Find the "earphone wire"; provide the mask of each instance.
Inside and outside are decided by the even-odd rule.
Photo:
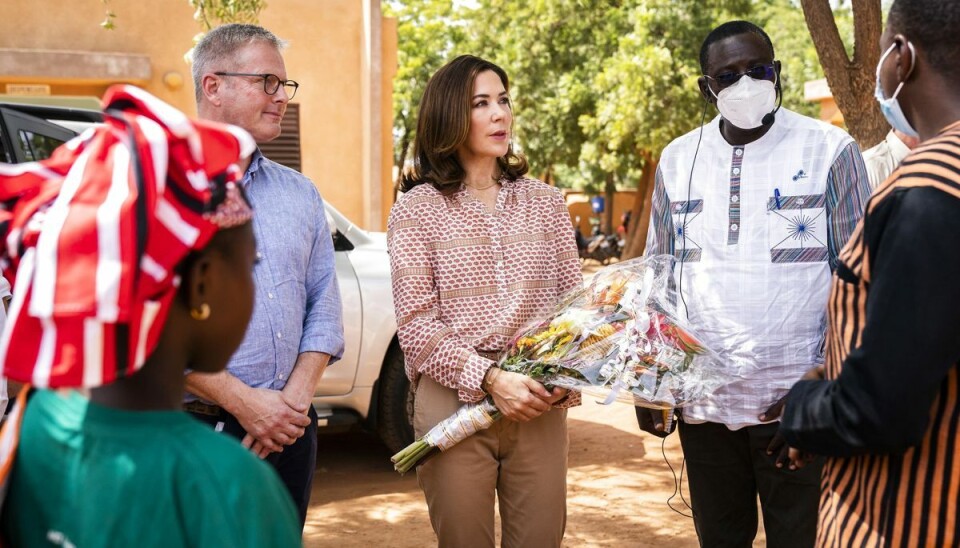
[[[674,512],[682,516],[692,519],[694,516],[692,507],[685,497],[683,493],[682,485],[685,466],[685,459],[682,460],[679,479],[674,468],[665,454],[665,446],[666,436],[661,440],[661,451],[664,462],[666,463],[672,474],[674,483],[674,491],[666,501],[669,508]],[[690,514],[685,513],[682,509],[675,508],[672,502],[678,495],[686,508],[690,510]]]
[[[678,294],[683,305],[686,318],[689,322],[689,310],[685,301],[682,290],[683,271],[684,267],[687,244],[687,218],[690,208],[690,202],[692,187],[692,180],[696,162],[702,140],[704,123],[707,110],[709,103],[704,99],[704,106],[702,112],[697,143],[689,172],[686,199],[683,208],[683,216],[681,224],[682,247],[679,256],[680,262],[678,280]]]
[[[680,262],[678,280],[678,294],[683,304],[685,317],[689,322],[689,310],[682,293],[683,267],[684,269],[687,235],[687,216],[689,212],[692,187],[692,179],[703,135],[703,128],[709,103],[705,99],[702,112],[697,143],[691,164],[688,180],[686,199],[683,209],[683,216],[681,224],[682,247],[679,256]],[[685,517],[693,518],[693,509],[684,496],[682,488],[683,475],[685,468],[685,456],[681,462],[680,475],[678,479],[675,469],[665,454],[665,436],[661,444],[662,457],[673,475],[674,485],[674,491],[666,501],[669,508],[673,511]],[[687,514],[673,506],[672,501],[679,495],[684,505],[690,510],[692,514]]]

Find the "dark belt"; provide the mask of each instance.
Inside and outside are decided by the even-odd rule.
[[[223,410],[220,406],[209,404],[199,401],[191,401],[183,404],[183,411],[212,416],[220,416]]]
[[[500,356],[501,352],[495,351],[486,351],[476,350],[477,354],[485,358],[491,359],[497,361]]]

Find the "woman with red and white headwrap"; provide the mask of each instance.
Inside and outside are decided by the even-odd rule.
[[[256,255],[251,223],[252,211],[235,182],[239,174],[235,162],[254,151],[253,138],[238,128],[193,120],[135,87],[111,88],[104,99],[105,123],[62,146],[45,162],[0,167],[0,224],[2,267],[15,284],[8,322],[0,342],[0,364],[6,377],[39,388],[21,395],[0,437],[6,492],[1,521],[4,540],[17,547],[51,543],[68,546],[287,546],[300,544],[298,520],[288,495],[272,471],[235,441],[212,432],[180,410],[185,370],[220,372],[242,339],[253,307],[252,270]]]

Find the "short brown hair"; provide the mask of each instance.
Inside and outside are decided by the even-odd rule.
[[[417,129],[414,144],[414,166],[401,178],[401,190],[405,192],[420,184],[429,183],[444,195],[452,194],[460,189],[466,174],[457,156],[457,149],[467,141],[470,129],[472,93],[477,75],[486,71],[493,71],[500,79],[505,89],[509,91],[509,80],[504,70],[495,64],[475,56],[463,55],[452,60],[433,75],[428,82],[420,102]],[[497,159],[501,175],[511,180],[515,180],[526,173],[528,168],[526,160],[521,154],[514,152],[512,143],[506,155]]]

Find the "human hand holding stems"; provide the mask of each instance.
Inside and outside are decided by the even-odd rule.
[[[598,395],[603,405],[617,401],[645,407],[637,411],[641,426],[648,422],[650,431],[661,437],[672,431],[675,409],[699,401],[740,373],[722,367],[716,354],[703,346],[673,313],[675,300],[669,297],[672,257],[660,256],[619,263],[596,274],[591,284],[568,295],[550,312],[534,318],[518,330],[497,364],[486,373],[483,385],[488,397],[477,403],[465,404],[458,411],[392,457],[396,470],[403,474],[432,453],[446,450],[478,431],[489,427],[501,417],[523,422],[534,419],[567,395],[565,389]]]
[[[537,417],[549,409],[554,402],[565,396],[566,391],[556,387],[551,393],[544,385],[525,375],[502,370],[496,367],[491,367],[487,372],[484,382],[485,389],[491,396],[496,407],[505,418],[519,422],[527,422]]]
[[[489,396],[477,404],[464,405],[457,412],[434,427],[423,437],[415,441],[391,458],[396,470],[401,473],[405,473],[431,455],[448,448],[476,432],[487,428],[502,418],[523,422],[532,420],[551,408],[553,404],[564,398],[568,391],[558,387],[549,390],[541,383],[523,374],[506,371],[494,366],[487,371],[483,385]]]
[[[767,448],[767,454],[774,457],[776,468],[786,466],[791,470],[799,470],[814,460],[817,455],[788,446],[779,430],[774,436]],[[782,415],[786,404],[786,395],[772,405],[758,417],[762,421],[767,422],[779,419]],[[809,370],[800,380],[821,380],[825,378],[825,372],[823,364]]]

